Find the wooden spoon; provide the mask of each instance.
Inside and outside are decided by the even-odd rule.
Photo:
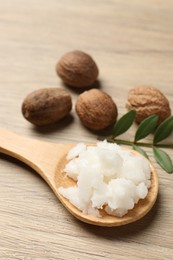
[[[35,170],[48,184],[61,202],[70,213],[78,219],[84,222],[95,225],[102,226],[118,226],[127,224],[135,221],[141,218],[148,213],[154,204],[156,200],[158,192],[158,180],[157,176],[156,171],[150,162],[150,165],[152,174],[151,177],[151,186],[147,196],[144,200],[140,200],[133,209],[129,211],[126,215],[121,218],[111,216],[102,211],[102,217],[96,217],[91,215],[87,215],[83,213],[74,206],[65,198],[60,194],[59,194],[57,190],[60,186],[67,187],[75,185],[74,181],[63,173],[63,170],[67,162],[66,157],[67,153],[75,144],[59,144],[39,141],[20,136],[6,130],[0,128],[0,152],[11,156],[25,163]],[[139,153],[133,152],[137,155]]]

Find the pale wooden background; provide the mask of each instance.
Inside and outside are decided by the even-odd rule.
[[[120,116],[126,111],[125,104],[128,90],[135,85],[143,84],[157,87],[168,96],[173,111],[173,0],[133,0],[129,1],[121,0],[104,0],[100,1],[84,0],[32,0],[28,1],[20,0],[0,0],[0,126],[32,138],[54,142],[64,142],[95,141],[98,136],[82,127],[73,110],[72,117],[60,124],[49,128],[37,129],[24,120],[20,112],[22,100],[30,92],[41,87],[64,87],[55,72],[55,65],[60,56],[67,51],[78,49],[88,52],[94,57],[100,67],[100,84],[102,89],[112,95],[116,99]],[[98,259],[173,259],[173,175],[169,175],[158,169],[160,185],[159,197],[155,206],[151,212],[141,220],[133,224],[118,228],[105,228],[90,226],[76,220],[63,208],[45,182],[33,171],[19,162],[4,155],[0,155],[0,259],[4,260],[9,259]],[[126,139],[133,136],[135,126],[125,135]],[[74,104],[78,94],[76,91],[70,90],[73,96]]]

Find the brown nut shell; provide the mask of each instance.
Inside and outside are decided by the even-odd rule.
[[[84,126],[88,127],[89,129],[96,130],[101,130],[111,125],[116,121],[117,115],[117,107],[116,105],[110,96],[106,93],[100,90],[96,89],[92,89],[88,91],[86,91],[80,95],[79,96],[77,100],[76,107],[76,112]]]
[[[87,54],[81,51],[76,50],[76,51],[69,52],[62,56],[58,63],[57,62],[56,69],[57,73],[59,76],[63,81],[65,83],[71,86],[81,88],[79,87],[84,87],[92,85],[96,80],[98,76],[98,68],[95,62],[90,55]]]
[[[54,88],[43,88],[45,89],[41,89],[34,91],[27,96],[23,102],[22,107],[22,113],[26,120],[27,120],[33,124],[39,126],[47,125],[52,124],[58,121],[66,116],[70,111],[72,107],[72,103],[70,94],[66,90],[62,89]]]
[[[128,95],[128,99],[126,105],[128,109],[128,110],[135,109],[136,111],[136,122],[139,123],[149,116],[155,114],[159,116],[159,120],[158,125],[171,115],[171,111],[168,100],[160,90],[156,88],[145,86],[140,86],[134,88],[129,91]]]

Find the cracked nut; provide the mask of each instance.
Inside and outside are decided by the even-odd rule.
[[[111,125],[116,121],[117,115],[117,107],[116,105],[110,96],[106,93],[100,90],[96,89],[90,89],[92,90],[86,91],[80,95],[79,96],[77,100],[76,107],[76,112],[84,126],[88,127],[89,129],[96,130],[101,130],[106,128]]]
[[[22,113],[26,120],[27,120],[33,124],[39,126],[48,125],[56,122],[65,117],[70,111],[72,107],[72,103],[70,94],[66,90],[62,89],[54,88],[43,88],[45,89],[41,89],[34,91],[27,96],[23,102],[22,107]]]
[[[93,60],[91,56],[81,51],[76,50],[76,51],[69,52],[62,56],[58,63],[57,62],[56,69],[57,73],[59,76],[63,81],[65,83],[71,86],[81,88],[79,87],[84,87],[91,86],[96,80],[98,76],[98,68],[94,60]]]
[[[134,88],[129,91],[128,98],[126,105],[126,106],[128,110],[135,109],[136,111],[136,122],[139,123],[149,116],[155,114],[159,116],[159,120],[158,125],[171,115],[171,110],[169,104],[169,102],[162,92],[159,89],[151,87],[146,86],[140,86]]]

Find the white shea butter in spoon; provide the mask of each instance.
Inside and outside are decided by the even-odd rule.
[[[76,182],[76,186],[66,188],[60,187],[57,191],[66,198],[76,207],[84,213],[98,217],[103,217],[100,213],[100,209],[104,210],[109,215],[121,217],[128,213],[128,211],[134,208],[135,204],[137,204],[139,200],[146,198],[151,184],[150,180],[151,176],[151,169],[148,161],[142,156],[134,154],[129,150],[124,149],[118,145],[109,143],[106,141],[96,143],[96,146],[87,146],[81,142],[69,151],[67,156],[68,162],[64,170],[64,174],[66,174]]]

